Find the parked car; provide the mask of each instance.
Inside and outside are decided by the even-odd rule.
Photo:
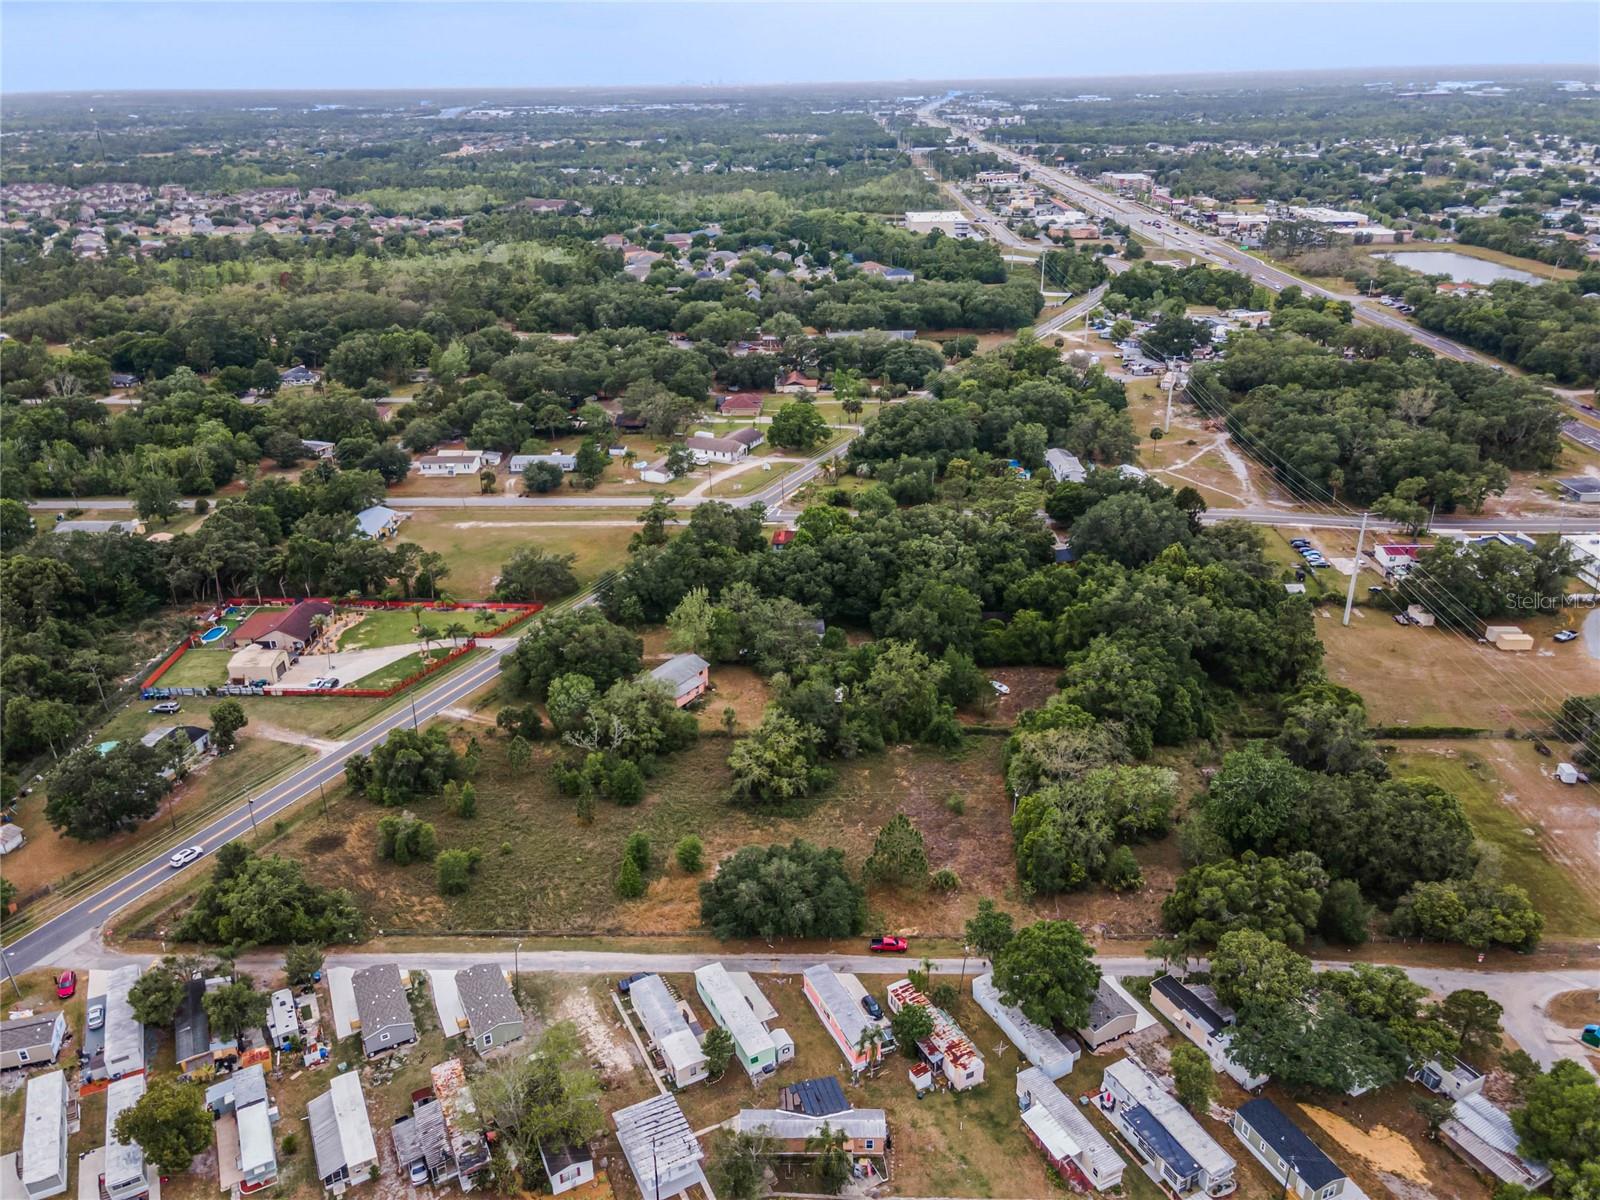
[[[176,870],[184,867],[200,858],[204,853],[203,848],[197,845],[192,845],[175,852],[169,859],[169,868]]]
[[[74,970],[66,970],[59,975],[56,983],[58,998],[65,999],[72,997],[76,993],[77,983],[77,977]]]
[[[1579,637],[1578,631],[1569,629],[1560,631],[1553,636],[1553,640],[1558,643],[1566,643],[1575,640]]]
[[[88,1009],[86,1021],[87,1030],[96,1030],[103,1026],[105,1018],[105,1005],[95,1005]]]
[[[1300,538],[1290,539],[1289,544],[1296,548],[1304,548],[1311,545],[1310,539]]]
[[[868,1016],[874,1020],[881,1020],[884,1014],[881,1007],[874,997],[869,994],[864,994],[861,998],[861,1007]]]
[[[908,943],[905,937],[890,935],[873,938],[869,944],[869,951],[873,953],[905,953],[908,948]]]
[[[1397,613],[1393,615],[1393,620],[1398,624],[1402,626],[1407,626],[1411,624],[1410,618],[1405,613]]]
[[[633,984],[641,979],[645,978],[650,972],[638,972],[617,981],[616,988],[619,994],[624,995],[628,994]]]
[[[305,686],[309,689],[315,690],[323,688],[326,683],[325,677],[316,677]]]
[[[179,713],[181,710],[181,705],[175,701],[163,701],[151,707],[147,710],[149,714],[167,715]]]

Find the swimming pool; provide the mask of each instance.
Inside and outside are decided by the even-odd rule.
[[[226,636],[229,632],[228,626],[218,625],[206,631],[199,639],[200,643],[205,644],[210,644]]]

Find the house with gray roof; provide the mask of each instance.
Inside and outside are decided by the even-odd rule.
[[[26,1090],[25,1111],[18,1172],[23,1194],[30,1200],[43,1200],[64,1193],[67,1188],[68,1119],[66,1110],[68,1093],[65,1072],[56,1070],[29,1078]]]
[[[1259,1098],[1245,1103],[1235,1112],[1231,1125],[1239,1139],[1277,1181],[1285,1185],[1285,1196],[1290,1192],[1304,1200],[1329,1200],[1347,1194],[1347,1186],[1354,1195],[1354,1188],[1343,1170],[1269,1099]]]
[[[46,1011],[27,1017],[20,1017],[0,1022],[0,1069],[24,1068],[41,1065],[53,1065],[57,1060],[68,1031],[67,1021],[63,1012]]]
[[[393,534],[398,530],[400,523],[409,515],[382,505],[373,505],[356,514],[357,535],[372,540],[380,540]]]
[[[404,976],[396,964],[382,964],[354,971],[351,981],[359,1023],[357,1028],[365,1054],[370,1057],[416,1041],[417,1035]]]
[[[456,971],[455,980],[462,1008],[468,1023],[468,1034],[472,1044],[482,1051],[520,1039],[524,1033],[523,1015],[502,968],[486,963]]]
[[[1163,975],[1154,980],[1151,991],[1151,1004],[1182,1033],[1206,1053],[1213,1070],[1226,1073],[1246,1090],[1253,1090],[1268,1081],[1268,1075],[1255,1075],[1234,1060],[1229,1049],[1236,1014],[1219,1000],[1212,989],[1203,984],[1190,984],[1171,975]]]
[[[695,1031],[691,1029],[677,1001],[658,974],[650,974],[632,982],[628,994],[634,1014],[644,1028],[648,1041],[659,1053],[674,1087],[680,1088],[707,1078],[706,1059]]]
[[[1441,1139],[1484,1172],[1501,1181],[1536,1191],[1551,1179],[1552,1173],[1545,1164],[1523,1158],[1519,1152],[1520,1139],[1506,1112],[1480,1094],[1469,1094],[1455,1101],[1450,1118],[1440,1124]]]
[[[673,695],[676,706],[680,708],[690,704],[704,694],[709,688],[709,663],[698,655],[692,653],[678,654],[649,672],[649,677],[665,685]]]
[[[115,1136],[116,1123],[121,1114],[136,1104],[146,1090],[146,1078],[142,1074],[126,1076],[111,1083],[106,1090],[105,1137],[100,1186],[104,1200],[140,1200],[151,1193],[151,1181],[143,1150],[136,1142],[122,1143]]]

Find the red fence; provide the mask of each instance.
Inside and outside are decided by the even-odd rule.
[[[431,662],[401,682],[385,689],[273,689],[266,694],[288,696],[341,696],[375,698],[388,698],[432,674],[476,647],[478,638],[498,637],[538,612],[545,606],[537,603],[483,601],[456,601],[444,603],[418,600],[403,601],[362,599],[329,601],[338,608],[383,611],[404,611],[419,607],[432,612],[470,611],[508,612],[508,618],[488,631],[470,636],[468,641],[445,656]],[[152,689],[164,674],[187,652],[197,644],[197,635],[191,633],[169,654],[143,682],[141,689]],[[323,600],[328,598],[263,597],[259,600],[234,596],[226,602],[226,607],[291,607],[305,599]]]

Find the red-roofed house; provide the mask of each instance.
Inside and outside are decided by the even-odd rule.
[[[1389,544],[1377,546],[1373,552],[1374,563],[1384,572],[1386,578],[1397,578],[1406,574],[1415,564],[1419,552],[1427,547],[1417,544]]]
[[[296,655],[313,639],[315,617],[332,615],[332,604],[324,600],[304,600],[287,609],[271,609],[257,612],[236,627],[230,640],[230,646],[237,647],[252,644],[283,650]]]
[[[717,405],[718,412],[725,416],[758,416],[762,410],[764,399],[760,394],[752,392],[742,392],[722,396]]]
[[[791,543],[796,535],[796,530],[784,528],[774,532],[771,541],[772,547],[781,548]]]
[[[781,379],[776,390],[787,393],[804,393],[813,394],[817,392],[820,385],[819,380],[805,375],[797,370],[790,372]]]

